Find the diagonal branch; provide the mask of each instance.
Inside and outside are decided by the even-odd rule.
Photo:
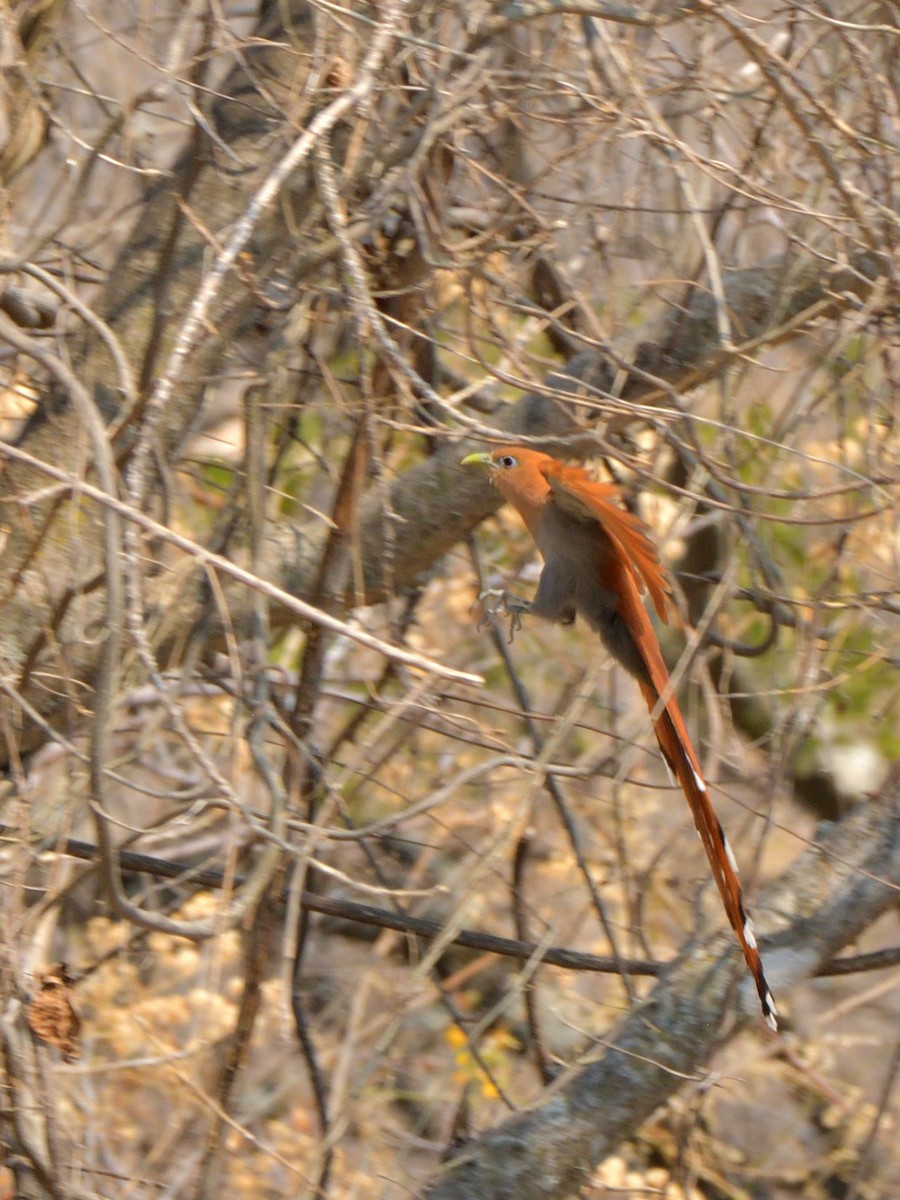
[[[718,937],[713,944],[693,947],[669,971],[642,1005],[628,1016],[593,1059],[571,1073],[533,1107],[495,1128],[456,1158],[422,1194],[424,1200],[560,1200],[584,1186],[594,1168],[709,1060],[717,1046],[749,1025],[752,1000],[748,988],[741,988],[743,1016],[728,1030],[721,1028],[726,999],[734,981],[735,954]],[[900,773],[896,772],[882,795],[858,807],[807,852],[761,897],[756,910],[769,934],[765,961],[781,994],[808,977],[896,902],[900,883]]]

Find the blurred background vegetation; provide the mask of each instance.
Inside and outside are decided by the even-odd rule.
[[[0,174],[4,209],[0,289],[0,733],[3,870],[0,1142],[8,1196],[537,1197],[879,1198],[897,1195],[897,890],[898,630],[898,240],[900,21],[893,3],[554,3],[444,2],[2,0]],[[471,449],[518,439],[591,464],[654,529],[682,619],[659,632],[757,917],[785,1028],[770,1038],[733,958],[687,807],[663,768],[641,699],[586,629],[527,624],[512,643],[472,606],[487,585],[529,595],[539,572],[530,538],[478,473],[458,466]],[[587,1079],[582,1056],[630,1044],[634,1079],[582,1103],[591,1136],[574,1146],[536,1121]],[[515,1127],[536,1161],[519,1187],[507,1162],[467,1183],[441,1168],[452,1148],[477,1148]],[[811,980],[848,943],[860,969]],[[562,965],[553,948],[597,956]]]

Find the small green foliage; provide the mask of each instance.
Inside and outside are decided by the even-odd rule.
[[[895,719],[895,722],[879,724],[876,728],[875,740],[877,747],[888,763],[895,763],[900,762],[900,730]]]

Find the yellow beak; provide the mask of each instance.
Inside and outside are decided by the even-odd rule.
[[[489,453],[483,452],[477,452],[469,455],[461,460],[461,465],[483,464],[492,467],[495,465]]]

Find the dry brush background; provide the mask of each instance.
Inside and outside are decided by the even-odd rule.
[[[892,3],[437,3],[3,1],[2,17],[0,324],[0,740],[3,843],[0,1139],[6,1194],[31,1197],[427,1197],[431,1200],[627,1196],[870,1200],[897,1195],[897,887],[900,882],[898,678],[897,370],[900,21]],[[683,620],[661,634],[722,818],[737,849],[785,1023],[778,1038],[766,1032],[723,922],[686,806],[664,771],[640,700],[584,629],[479,627],[471,605],[486,584],[528,593],[537,575],[529,538],[462,456],[477,445],[518,438],[593,464],[655,528]]]

